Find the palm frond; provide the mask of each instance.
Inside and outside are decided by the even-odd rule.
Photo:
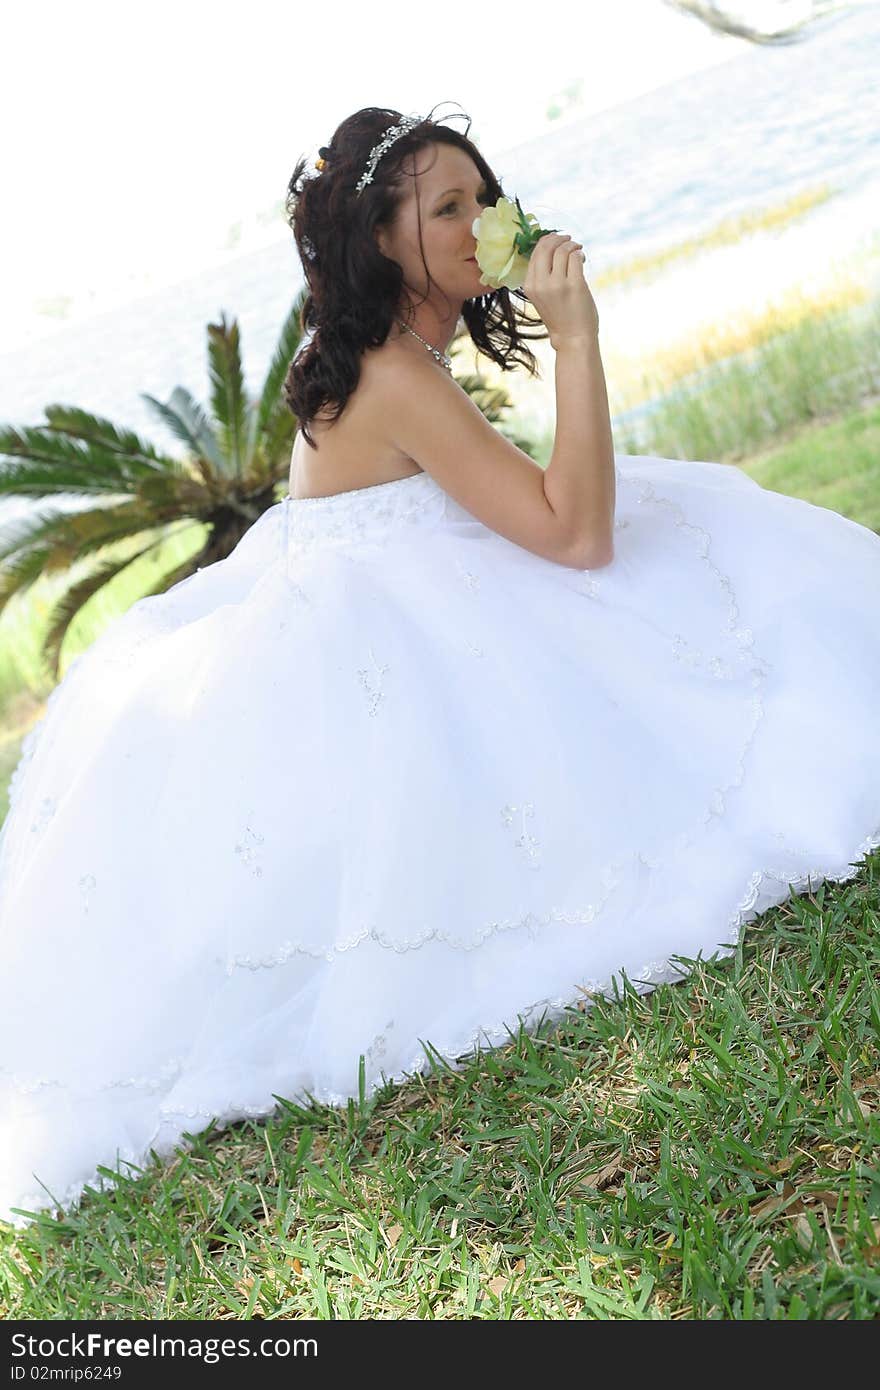
[[[113,508],[98,508],[76,514],[56,510],[36,516],[20,517],[5,523],[0,531],[0,612],[13,595],[29,587],[45,573],[51,573],[68,568],[96,551],[135,538],[153,547],[193,524],[191,520],[174,515],[163,521],[153,510],[141,503],[132,503]]]
[[[50,425],[22,426],[1,425],[0,430],[0,454],[6,457],[0,467],[0,493],[34,498],[73,493],[89,495],[130,492],[146,481],[185,473],[175,461],[158,454],[147,460],[138,455],[131,458],[119,452],[116,446],[100,437],[79,437]]]
[[[69,627],[87,601],[107,583],[128,567],[136,557],[109,559],[99,564],[82,579],[70,585],[52,608],[49,624],[42,645],[42,652],[49,664],[53,679],[58,680],[62,646]]]
[[[52,429],[72,437],[100,443],[107,452],[116,453],[129,462],[140,462],[148,472],[150,468],[162,470],[167,466],[168,458],[134,431],[116,424],[105,417],[99,416],[74,406],[54,403],[44,407],[44,413]]]
[[[53,548],[51,540],[42,545],[35,544],[7,559],[0,571],[0,614],[4,611],[11,598],[33,585],[43,574],[51,558]]]
[[[230,477],[241,478],[246,471],[247,462],[246,451],[248,412],[241,361],[239,328],[236,319],[227,324],[225,314],[221,313],[220,322],[208,324],[209,375],[211,386],[211,405],[217,425],[217,432],[223,457],[224,471]]]
[[[207,326],[210,399],[204,407],[184,387],[177,386],[165,401],[145,392],[141,399],[185,447],[183,458],[170,456],[130,429],[84,409],[58,402],[45,407],[45,422],[24,426],[0,423],[0,496],[42,502],[63,496],[78,504],[66,510],[29,508],[31,514],[0,522],[0,609],[43,576],[83,564],[55,605],[44,649],[56,670],[66,633],[78,610],[107,582],[173,534],[202,522],[209,533],[201,552],[159,579],[151,592],[162,592],[206,563],[224,558],[272,500],[272,492],[286,470],[297,422],[283,398],[283,380],[301,339],[301,315],[307,291],[301,290],[284,320],[259,398],[251,403],[245,389],[238,322],[224,314]]]
[[[117,545],[135,538],[153,545],[169,540],[199,523],[197,519],[177,514],[164,519],[152,509],[141,504],[134,503],[82,514],[75,517],[64,538],[71,565],[109,546]],[[63,568],[62,560],[51,568]]]
[[[49,568],[55,570],[77,562],[83,556],[103,547],[149,531],[160,532],[167,537],[170,528],[183,521],[190,526],[193,520],[181,517],[179,508],[169,509],[167,514],[143,501],[138,500],[119,504],[114,507],[97,507],[77,513],[55,511],[29,518],[17,518],[0,527],[0,565],[18,551],[48,539],[52,541],[56,556]]]
[[[168,537],[165,533],[147,542],[136,554],[120,559],[108,559],[100,563],[85,577],[68,588],[53,608],[47,633],[43,642],[43,651],[49,661],[54,680],[58,678],[61,652],[66,634],[71,624],[86,602],[107,583],[158,547]],[[196,572],[200,562],[209,552],[212,541],[209,537],[199,551],[164,574],[150,587],[142,592],[139,598],[165,592],[183,579]]]
[[[282,401],[270,415],[265,426],[260,442],[261,449],[273,464],[273,476],[279,481],[278,465],[283,464],[283,480],[287,480],[293,443],[297,428],[297,419]]]
[[[281,405],[290,416],[290,410],[283,401],[282,388],[291,360],[295,355],[302,338],[301,314],[308,291],[305,286],[298,294],[282,327],[271,362],[264,381],[257,408],[256,429],[259,436],[267,432],[271,420]]]
[[[172,392],[167,405],[146,392],[141,393],[141,397],[166,425],[174,436],[190,447],[195,455],[204,457],[218,472],[222,474],[222,459],[218,440],[207,415],[203,408],[185,388],[178,386]]]
[[[0,526],[0,569],[15,555],[47,540],[63,543],[69,536],[69,523],[75,514],[57,509],[38,513],[32,511],[5,521]],[[115,515],[116,508],[94,509],[84,515],[91,516],[99,512],[103,515]]]

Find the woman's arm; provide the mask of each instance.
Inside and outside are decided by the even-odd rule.
[[[378,375],[380,397],[378,408],[388,433],[389,441],[430,474],[466,510],[503,537],[543,557],[574,568],[595,568],[608,562],[604,527],[596,543],[592,534],[571,509],[555,509],[545,489],[545,470],[494,427],[458,383],[431,363],[403,353],[395,360],[385,360]]]
[[[616,496],[614,450],[605,378],[597,334],[584,336],[551,338],[555,353],[556,420],[555,439],[551,459],[544,473],[544,490],[550,504],[558,514],[579,520],[579,530],[609,562],[613,551]]]

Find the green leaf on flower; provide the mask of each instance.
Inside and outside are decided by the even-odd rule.
[[[519,253],[530,258],[536,244],[541,237],[559,229],[552,228],[541,228],[533,214],[524,214],[519,199],[516,195],[514,201],[517,209],[519,222],[522,230],[514,235],[514,245]]]

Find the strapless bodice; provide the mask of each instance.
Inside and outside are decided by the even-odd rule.
[[[320,497],[294,498],[289,494],[282,500],[289,542],[298,546],[311,543],[384,543],[394,534],[422,527],[434,527],[446,518],[474,520],[469,513],[452,499],[430,474],[422,472],[382,483]]]

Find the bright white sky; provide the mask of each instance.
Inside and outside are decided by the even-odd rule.
[[[153,0],[145,7],[95,0],[36,0],[10,8],[4,20],[7,60],[0,85],[0,121],[3,128],[0,293],[6,325],[34,326],[34,313],[59,296],[70,296],[67,314],[77,316],[183,277],[234,254],[229,230],[241,222],[240,251],[287,233],[267,216],[282,196],[298,154],[314,155],[342,118],[362,105],[383,105],[423,114],[438,102],[458,103],[472,117],[472,132],[489,159],[549,127],[548,110],[556,100],[569,121],[738,54],[744,41],[716,34],[658,0],[504,1],[504,5],[447,5],[440,23],[425,21],[426,8],[407,0],[309,6],[268,0]]]

